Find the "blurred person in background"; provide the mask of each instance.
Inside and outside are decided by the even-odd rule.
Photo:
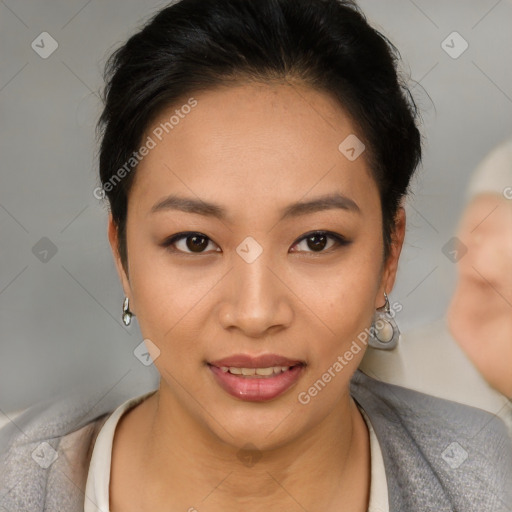
[[[360,368],[381,380],[481,408],[499,415],[505,421],[512,436],[512,138],[495,147],[477,167],[470,180],[466,195],[467,202],[461,217],[454,243],[454,259],[457,263],[458,277],[454,293],[444,317],[429,325],[416,328],[405,333],[396,349],[387,351],[368,348]]]

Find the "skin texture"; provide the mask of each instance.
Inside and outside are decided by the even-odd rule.
[[[462,216],[457,236],[467,248],[467,253],[458,261],[458,283],[448,311],[448,321],[450,330],[454,338],[490,385],[506,396],[512,398],[512,202],[496,194],[481,194],[471,201]]]
[[[389,260],[383,261],[382,217],[378,190],[363,155],[351,162],[337,149],[341,141],[358,130],[340,107],[329,96],[303,86],[257,84],[252,83],[195,94],[198,104],[140,163],[129,198],[127,222],[128,276],[117,254],[117,232],[110,218],[109,237],[120,278],[144,338],[150,339],[161,351],[154,363],[161,376],[158,392],[122,417],[114,441],[110,494],[111,511],[182,510],[218,511],[321,510],[367,511],[370,476],[369,434],[361,414],[349,394],[349,382],[364,353],[362,349],[308,405],[299,403],[297,394],[308,389],[346,351],[360,332],[370,326],[375,309],[385,304],[383,294],[392,290],[405,231],[405,210],[400,209]],[[307,362],[300,380],[284,394],[266,403],[251,403],[232,397],[219,387],[205,362],[240,353],[255,355],[274,353]],[[170,194],[218,203],[228,211],[225,220],[174,210],[151,213],[152,206]],[[356,202],[360,210],[328,209],[280,220],[282,209],[292,203],[339,192]],[[161,245],[167,237],[185,231],[199,232],[208,237],[203,253],[192,253],[184,238],[175,244],[175,252]],[[343,236],[351,243],[339,247],[329,238],[322,253],[301,237],[313,230],[328,230]],[[264,250],[254,262],[248,264],[235,250],[250,235]],[[259,460],[249,468],[237,455],[249,443],[256,447]],[[169,118],[176,106],[157,118],[155,125]]]

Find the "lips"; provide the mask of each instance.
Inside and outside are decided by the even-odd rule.
[[[215,382],[225,391],[232,396],[245,401],[259,402],[271,400],[281,395],[290,389],[300,378],[306,365],[303,361],[274,354],[267,354],[253,357],[245,354],[239,354],[208,363],[209,368],[213,375]]]

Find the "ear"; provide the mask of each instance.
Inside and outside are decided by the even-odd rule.
[[[134,309],[132,306],[132,295],[130,282],[122,263],[118,248],[118,232],[117,227],[113,220],[112,214],[109,212],[108,227],[108,237],[117,271],[119,277],[125,294],[130,300],[130,310],[134,313]]]
[[[384,264],[380,285],[376,300],[375,308],[383,306],[384,291],[389,294],[393,288],[395,283],[399,259],[405,237],[406,227],[406,213],[402,203],[399,208],[396,215],[394,228],[391,234],[391,243],[390,252],[386,261]]]

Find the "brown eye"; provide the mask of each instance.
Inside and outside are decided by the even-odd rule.
[[[196,253],[198,254],[207,252],[205,249],[211,244],[216,245],[205,235],[201,233],[182,233],[180,234],[174,235],[165,241],[162,245],[167,248],[175,252],[192,253]],[[220,252],[220,248],[218,251],[215,252]]]
[[[185,238],[187,248],[194,252],[203,252],[208,245],[208,238],[204,236],[199,236],[193,235],[195,236],[190,236]]]
[[[309,248],[314,251],[322,251],[326,246],[328,242],[328,238],[326,235],[320,234],[322,235],[319,234],[315,235],[309,236],[305,239],[308,247]]]
[[[323,231],[315,231],[317,232],[312,232],[302,237],[293,247],[300,247],[302,243],[302,248],[298,250],[292,250],[292,252],[314,252],[312,253],[330,252],[329,249],[335,249],[341,246],[347,245],[351,243],[341,236],[334,233]]]

